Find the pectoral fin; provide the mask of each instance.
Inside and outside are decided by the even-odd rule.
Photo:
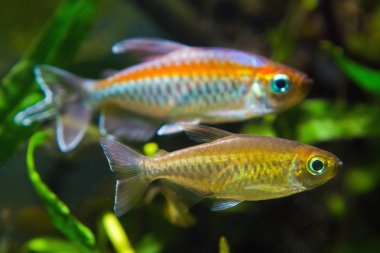
[[[168,123],[160,127],[158,131],[157,132],[158,135],[167,135],[176,133],[181,132],[184,130],[182,126],[183,124],[190,125],[195,125],[201,122],[198,120],[192,120],[194,121],[190,121],[174,122]]]
[[[239,200],[218,200],[220,201],[216,201],[212,206],[211,211],[219,211],[227,209],[235,206],[241,203],[243,201]]]
[[[109,134],[119,138],[123,138],[132,141],[144,141],[148,140],[153,137],[158,127],[158,124],[134,115],[126,111],[114,108],[105,108],[102,112],[99,119],[99,129],[101,134],[105,135]]]

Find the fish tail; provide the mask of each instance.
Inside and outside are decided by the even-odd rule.
[[[34,72],[37,82],[45,95],[45,99],[32,106],[29,107],[18,113],[14,119],[16,124],[27,126],[33,123],[45,120],[53,117],[57,117],[57,135],[58,145],[61,151],[67,152],[76,147],[81,140],[90,121],[92,114],[88,93],[88,88],[94,81],[82,78],[63,70],[47,65],[39,65],[35,67]]]
[[[117,174],[116,188],[114,210],[116,215],[121,216],[132,208],[143,193],[151,181],[147,179],[144,173],[143,174],[144,168],[143,161],[149,158],[142,155],[130,148],[118,142],[108,138],[103,138],[99,141],[108,160],[111,171],[116,172]]]

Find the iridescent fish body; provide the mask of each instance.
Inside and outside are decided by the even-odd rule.
[[[120,42],[112,48],[115,53],[126,52],[141,53],[146,56],[143,62],[116,73],[103,80],[87,80],[50,66],[40,66],[35,69],[37,80],[45,94],[45,100],[19,113],[16,117],[16,122],[24,125],[53,116],[58,114],[58,142],[62,151],[68,151],[75,147],[82,137],[93,111],[99,109],[103,111],[100,121],[100,127],[102,131],[132,139],[147,139],[155,133],[158,126],[151,122],[170,122],[159,129],[158,134],[166,134],[180,131],[178,122],[205,123],[214,123],[238,121],[286,109],[300,102],[307,95],[311,82],[306,75],[294,69],[274,62],[263,57],[232,49],[192,47],[169,41],[153,39],[131,39]],[[123,113],[117,112],[116,108],[123,109]],[[125,116],[124,111],[134,115]]]
[[[246,200],[264,200],[282,197],[311,189],[324,183],[335,176],[342,163],[336,156],[326,151],[305,144],[278,138],[233,134],[213,128],[194,125],[182,125],[191,138],[207,143],[180,150],[154,158],[144,157],[131,149],[117,142],[107,139],[102,139],[101,143],[110,164],[111,170],[117,172],[118,176],[115,201],[115,211],[119,216],[129,210],[150,183],[158,179],[175,184],[177,189],[182,188],[193,194],[193,203],[204,198],[211,198],[219,200],[214,206],[212,210],[220,210],[228,208]]]

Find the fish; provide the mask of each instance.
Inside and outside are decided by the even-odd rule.
[[[182,123],[201,124],[213,124],[242,121],[247,119],[281,111],[297,104],[306,96],[313,82],[306,74],[287,66],[272,61],[264,57],[235,49],[207,47],[194,47],[162,39],[146,38],[133,38],[116,43],[112,49],[114,53],[133,53],[143,60],[140,63],[112,73],[107,77],[99,80],[87,79],[49,65],[39,65],[35,67],[34,73],[38,84],[45,95],[44,99],[18,113],[14,120],[17,124],[27,126],[35,122],[56,117],[57,138],[58,146],[62,152],[71,151],[79,144],[94,113],[100,110],[99,125],[100,134],[109,135],[133,141],[146,141],[156,134],[163,135],[180,132]]]
[[[251,201],[266,200],[284,197],[312,189],[325,183],[336,175],[343,164],[334,154],[316,147],[290,140],[273,137],[258,136],[241,134],[235,134],[219,129],[202,125],[183,124],[181,127],[190,138],[202,144],[163,154],[157,157],[147,157],[116,141],[108,138],[102,138],[100,142],[111,170],[116,173],[116,187],[114,211],[119,216],[124,214],[132,208],[149,185],[156,180],[167,185],[180,196],[184,203],[189,207],[206,198],[215,200],[211,210],[216,211],[223,210],[234,206],[244,201]]]

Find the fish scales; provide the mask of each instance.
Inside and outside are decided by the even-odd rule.
[[[219,141],[200,145],[195,148],[189,148],[171,153],[162,157],[158,157],[147,161],[145,166],[151,176],[155,178],[161,178],[168,179],[208,195],[221,194],[225,192],[239,194],[244,191],[244,187],[251,185],[258,185],[287,184],[282,175],[287,172],[290,162],[283,162],[289,151],[288,147],[275,148],[269,143],[259,142],[261,146],[259,149],[255,146],[255,141],[234,137]],[[276,162],[270,163],[263,161],[265,157]]]
[[[152,158],[146,157],[127,147],[112,140],[103,139],[101,143],[112,170],[125,177],[124,181],[118,180],[115,201],[115,212],[120,215],[128,211],[136,203],[137,198],[150,183],[158,179],[176,184],[180,187],[191,190],[197,194],[183,195],[183,201],[188,205],[204,198],[220,199],[211,210],[220,210],[228,208],[246,200],[265,200],[283,197],[317,187],[335,176],[342,163],[337,157],[330,153],[312,146],[285,139],[235,134],[209,127],[182,124],[183,129],[187,132],[190,138],[206,143],[176,151]],[[175,194],[182,195],[179,188],[174,187]]]
[[[172,65],[162,63],[169,62],[168,58],[175,58],[172,56],[165,57],[149,64],[144,64],[143,67],[130,69],[97,84],[92,89],[92,96],[96,102],[100,103],[111,100],[130,110],[134,109],[139,112],[146,112],[147,115],[154,117],[163,117],[174,116],[185,114],[189,116],[198,114],[200,110],[207,109],[209,111],[222,110],[226,108],[233,109],[237,109],[242,107],[244,102],[241,98],[245,95],[248,90],[247,86],[254,81],[252,78],[246,77],[247,73],[252,73],[253,68],[242,64],[238,61],[232,61],[219,52],[218,58],[212,57],[213,54],[208,52],[207,54],[196,53],[193,58],[181,60],[183,57],[178,56],[179,60],[171,62]],[[199,62],[196,57],[205,57]],[[120,98],[120,93],[125,95]]]
[[[102,80],[87,79],[48,65],[37,66],[34,70],[37,82],[45,95],[45,99],[15,115],[15,123],[27,126],[35,122],[55,117],[57,121],[57,135],[58,145],[62,152],[67,152],[75,148],[84,136],[85,131],[93,115],[100,111],[99,129],[102,134],[111,134],[116,137],[134,141],[146,141],[156,133],[160,135],[171,134],[180,131],[179,125],[184,122],[196,124],[201,123],[218,123],[235,122],[284,110],[297,104],[307,95],[312,82],[305,74],[290,67],[272,61],[264,57],[233,49],[194,47],[164,40],[135,38],[117,43],[113,48],[114,52],[126,52],[140,54],[142,62],[115,73]],[[74,120],[82,123],[75,126],[71,123]]]

